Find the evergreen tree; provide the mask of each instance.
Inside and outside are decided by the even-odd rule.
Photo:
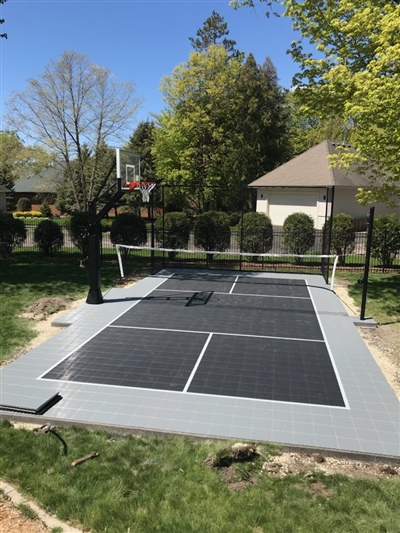
[[[205,20],[203,27],[196,32],[197,38],[190,37],[189,40],[191,42],[193,49],[197,52],[205,52],[210,45],[222,45],[229,54],[234,57],[238,57],[240,53],[235,49],[236,41],[229,39],[226,37],[229,33],[228,26],[223,17],[213,10],[212,15]]]

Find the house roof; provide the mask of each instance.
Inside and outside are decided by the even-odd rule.
[[[64,167],[62,163],[58,161],[54,161],[40,172],[39,174],[20,178],[15,182],[14,191],[16,193],[55,193],[58,185],[63,181],[63,173]]]
[[[350,145],[340,142],[326,140],[297,156],[268,173],[250,183],[248,187],[333,187],[333,186],[357,188],[370,187],[370,182],[368,176],[360,174],[353,169],[343,169],[330,166],[329,156],[335,154],[337,146],[345,146],[354,152],[354,150]]]
[[[2,185],[0,185],[0,193],[10,193],[11,191]]]

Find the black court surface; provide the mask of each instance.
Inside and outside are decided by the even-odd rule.
[[[340,407],[345,405],[334,366],[308,286],[304,280],[288,279],[282,280],[252,276],[194,275],[174,275],[161,279],[158,287],[142,298],[132,299],[132,307],[45,374],[42,379],[179,392]]]

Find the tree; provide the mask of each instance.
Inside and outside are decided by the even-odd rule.
[[[214,211],[210,211],[200,214],[196,219],[194,229],[194,241],[196,246],[198,246],[207,251],[225,251],[229,248],[231,235],[229,223],[229,218],[226,213]],[[212,260],[214,254],[208,254],[208,259]]]
[[[86,210],[89,202],[93,197],[96,187],[100,162],[106,144],[119,143],[131,125],[132,119],[139,105],[139,100],[135,95],[135,86],[133,82],[118,82],[113,80],[112,74],[107,68],[92,64],[87,56],[73,51],[65,51],[59,61],[52,60],[37,78],[28,80],[27,88],[23,91],[14,93],[7,104],[9,124],[15,129],[59,155],[65,163],[65,176],[68,181],[75,206],[80,211]]]
[[[36,146],[25,146],[23,142],[15,131],[3,130],[0,133],[0,185],[2,185],[12,192],[14,188],[15,183],[18,178],[35,174],[41,171],[51,159],[51,155],[44,150]],[[7,206],[9,210],[13,210],[14,206],[12,195],[7,198]]]
[[[230,57],[222,46],[210,45],[205,52],[191,54],[188,62],[177,66],[170,77],[163,78],[162,89],[167,107],[158,118],[154,149],[158,176],[163,176],[164,183],[178,187],[186,194],[191,207],[198,213],[211,209],[235,211],[242,209],[242,190],[247,184],[275,166],[281,159],[279,148],[283,138],[285,129],[280,123],[284,109],[284,101],[276,80],[276,73],[269,62],[260,68],[251,56],[243,66],[239,59]]]
[[[64,243],[64,235],[61,227],[55,222],[51,220],[42,220],[35,229],[34,234],[34,240],[38,247],[42,250],[43,254],[47,257],[52,257],[60,249],[61,249]]]
[[[223,17],[213,10],[212,15],[205,20],[203,27],[196,32],[197,38],[190,37],[189,40],[196,52],[205,52],[210,45],[222,45],[226,51],[234,57],[238,57],[241,54],[235,49],[236,41],[225,38],[229,33],[228,26]]]
[[[292,43],[291,54],[300,67],[300,71],[293,80],[297,96],[304,107],[319,113],[320,117],[328,118],[335,116],[351,123],[352,127],[351,143],[357,151],[350,151],[344,148],[332,162],[343,167],[353,166],[360,172],[367,172],[371,179],[371,191],[360,192],[359,199],[364,203],[383,200],[389,202],[393,194],[400,196],[400,161],[398,155],[400,136],[400,93],[398,89],[400,76],[400,2],[396,0],[338,0],[334,2],[323,0],[282,0],[286,15],[292,19],[294,29],[301,32],[303,40]],[[254,5],[253,0],[233,0],[234,5]],[[304,49],[304,44],[307,40],[316,50],[315,54]],[[264,0],[271,6],[276,0]]]
[[[383,267],[392,267],[394,260],[400,251],[400,218],[393,214],[389,215],[382,215],[375,220],[371,250],[372,256],[377,258],[380,260]]]
[[[339,261],[341,265],[345,265],[346,255],[354,251],[355,243],[355,232],[354,221],[350,214],[338,213],[333,216],[332,224],[331,245],[332,251],[339,256]],[[328,232],[329,230],[330,224],[329,219],[326,225],[324,223],[323,232]]]
[[[0,33],[0,37],[3,38],[7,38],[7,33],[2,33],[1,35]],[[3,4],[7,2],[7,0],[0,0],[0,4]],[[0,19],[0,24],[2,24],[6,21],[4,19]]]
[[[21,245],[25,241],[27,234],[24,222],[20,219],[14,218],[12,214],[7,212],[4,213],[0,211],[0,242],[6,243],[6,248],[8,253],[11,254],[12,250],[17,246]]]
[[[243,226],[242,231],[239,235],[239,242],[241,251],[253,254],[261,254],[269,252],[271,250],[273,241],[273,229],[271,221],[264,213],[252,212],[248,212],[243,215]]]

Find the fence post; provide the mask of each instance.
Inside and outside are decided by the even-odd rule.
[[[366,249],[365,267],[364,269],[363,286],[361,306],[360,320],[365,320],[365,312],[367,296],[368,286],[368,279],[370,263],[371,250],[373,229],[374,217],[374,212],[375,208],[371,206],[368,221],[368,229]]]

